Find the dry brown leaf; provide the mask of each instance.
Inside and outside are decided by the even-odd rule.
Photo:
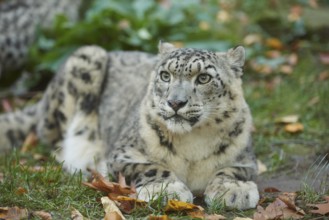
[[[72,208],[71,215],[71,219],[74,220],[88,220],[88,218],[85,218],[79,211],[74,208]]]
[[[305,212],[300,208],[296,206],[295,202],[296,196],[297,198],[297,193],[293,192],[283,192],[277,197],[287,205],[289,209],[293,210],[303,215],[305,215]]]
[[[274,187],[268,187],[264,189],[264,192],[271,193],[278,192],[282,192],[280,190]]]
[[[320,81],[324,81],[329,79],[329,71],[323,71],[319,74],[318,79]]]
[[[29,151],[35,147],[36,147],[38,140],[38,138],[35,132],[30,132],[25,139],[21,149],[21,153],[25,153]]]
[[[101,202],[103,206],[105,212],[105,216],[104,219],[107,220],[124,220],[125,218],[119,209],[116,205],[114,201],[111,200],[107,197],[102,197],[101,200]]]
[[[122,212],[129,214],[133,211],[135,207],[144,207],[148,204],[146,203],[148,202],[134,198],[126,197],[127,196],[122,196],[115,194],[109,194],[109,198],[114,201],[116,202],[116,203]]]
[[[268,205],[265,209],[261,206],[257,206],[257,211],[254,215],[254,220],[261,220],[280,219],[302,219],[304,215],[296,211],[291,209],[287,206],[285,202],[284,202],[278,198],[276,198],[274,202]]]
[[[50,213],[43,211],[36,211],[32,212],[32,215],[35,217],[37,217],[43,220],[52,220],[52,217]]]
[[[326,201],[326,203],[318,204],[308,204],[306,205],[312,207],[317,208],[317,209],[309,211],[312,212],[310,213],[325,215],[329,213],[329,196],[324,196],[324,198]]]
[[[24,219],[28,217],[28,213],[27,209],[16,207],[0,207],[0,219],[4,219],[17,220]]]
[[[171,218],[170,218],[166,215],[156,216],[150,215],[149,218],[149,220],[171,220]]]
[[[209,215],[205,215],[205,219],[208,220],[225,220],[226,218],[227,217],[217,214],[213,214]]]
[[[94,170],[89,170],[92,174],[93,180],[92,178],[92,182],[82,182],[82,184],[88,186],[92,188],[109,194],[110,193],[112,193],[120,195],[127,195],[135,193],[135,190],[134,190],[129,187],[125,186],[121,186],[120,184],[112,182],[110,182],[103,177],[100,173]]]
[[[27,190],[26,189],[22,187],[18,187],[15,192],[17,195],[22,195],[27,193]]]
[[[293,123],[285,125],[284,129],[285,129],[286,132],[291,133],[296,133],[300,132],[304,130],[304,128],[303,124],[296,122],[298,123]]]

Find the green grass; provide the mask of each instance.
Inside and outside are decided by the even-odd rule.
[[[30,212],[43,210],[51,213],[54,219],[67,219],[71,214],[72,207],[79,210],[84,216],[93,219],[101,218],[103,215],[102,207],[97,200],[101,195],[97,192],[82,185],[81,183],[83,178],[81,173],[77,173],[70,175],[63,171],[61,165],[55,162],[53,158],[48,158],[47,161],[37,161],[33,160],[33,155],[24,155],[14,152],[8,156],[0,159],[0,171],[3,175],[3,179],[0,183],[0,207],[11,207],[15,206],[27,208]],[[30,169],[42,167],[43,171],[34,171]]]

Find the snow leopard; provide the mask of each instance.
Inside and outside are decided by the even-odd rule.
[[[29,132],[34,131],[41,140],[50,146],[54,146],[57,160],[62,161],[66,170],[71,171],[78,169],[95,168],[101,172],[117,176],[120,172],[136,189],[139,199],[149,201],[164,193],[168,199],[173,198],[191,202],[196,195],[203,195],[207,204],[220,200],[230,207],[241,209],[255,208],[259,199],[258,188],[254,181],[257,175],[257,164],[252,145],[252,116],[244,97],[242,86],[243,67],[245,62],[245,49],[241,46],[222,52],[189,48],[177,48],[172,43],[160,42],[158,55],[141,52],[118,51],[108,52],[99,46],[84,46],[69,56],[47,88],[40,101],[21,110],[0,115],[0,152],[7,152],[20,145]]]

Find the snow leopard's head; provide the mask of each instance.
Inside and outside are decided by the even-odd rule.
[[[175,133],[185,133],[190,131],[194,128],[212,123],[220,123],[226,120],[240,108],[241,102],[244,103],[243,95],[241,85],[242,68],[245,60],[245,53],[244,48],[240,46],[230,50],[226,53],[186,48],[179,49],[168,43],[160,43],[159,48],[159,61],[156,67],[150,87],[149,93],[151,96],[150,106],[152,118],[167,127],[168,130]]]

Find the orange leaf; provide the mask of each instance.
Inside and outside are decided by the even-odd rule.
[[[291,133],[296,133],[300,132],[304,130],[304,128],[303,124],[296,122],[298,123],[295,123],[287,124],[284,128],[286,132]]]
[[[21,149],[21,153],[25,153],[29,151],[35,147],[36,147],[38,141],[38,137],[37,137],[36,133],[32,132],[30,132],[25,139]]]
[[[270,38],[266,40],[266,45],[271,48],[275,49],[280,50],[283,48],[283,44],[282,43],[279,39],[275,38]]]
[[[316,210],[312,210],[309,212],[317,214],[325,215],[329,213],[329,196],[324,196],[324,198],[326,201],[326,203],[320,204],[307,204],[307,206],[318,208]]]
[[[164,211],[186,211],[195,209],[199,209],[199,207],[193,204],[181,201],[175,200],[169,200],[167,204],[164,209]]]
[[[18,187],[16,191],[17,196],[18,195],[22,195],[27,193],[27,190],[26,189],[22,187]]]
[[[15,220],[24,219],[28,217],[28,213],[27,209],[25,209],[19,208],[15,206],[16,207],[0,207],[0,219],[6,219]]]
[[[89,170],[92,174],[93,179],[90,184],[90,182],[82,182],[83,185],[87,186],[92,188],[109,194],[110,193],[112,193],[122,195],[128,195],[136,192],[129,187],[119,185],[121,184],[110,182],[103,177],[100,173],[94,170]]]

